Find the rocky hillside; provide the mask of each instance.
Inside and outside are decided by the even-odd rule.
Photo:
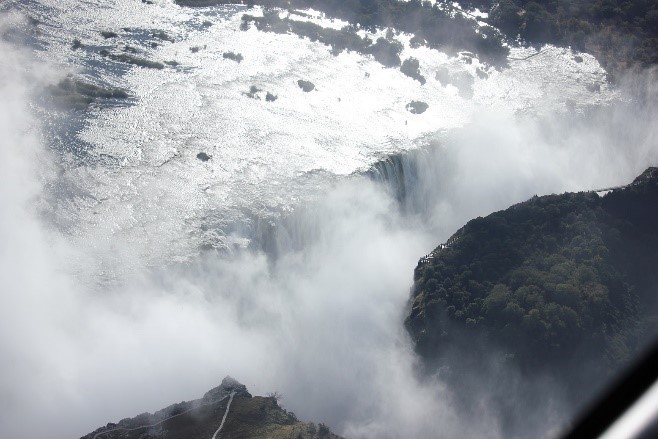
[[[299,421],[293,413],[285,410],[279,404],[276,396],[253,396],[247,391],[246,387],[230,377],[226,377],[219,386],[209,391],[200,399],[174,404],[153,414],[144,413],[132,418],[126,418],[116,423],[109,423],[80,439],[200,439],[222,438],[227,439],[267,438],[278,439],[309,439],[314,438],[341,439],[322,424],[306,423]]]
[[[472,220],[420,262],[415,270],[410,309],[405,323],[418,351],[432,369],[452,365],[466,373],[480,370],[493,351],[529,376],[546,375],[565,386],[574,400],[581,400],[633,356],[657,329],[658,313],[658,274],[654,268],[658,253],[658,168],[650,168],[632,183],[601,196],[595,192],[573,193],[537,197],[486,217]]]

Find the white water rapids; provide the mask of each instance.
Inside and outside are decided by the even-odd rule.
[[[407,35],[398,38],[407,44],[402,59],[413,56],[421,60],[421,71],[429,80],[424,86],[395,69],[384,68],[372,59],[351,52],[332,57],[327,46],[293,36],[239,30],[244,7],[182,8],[166,0],[149,4],[131,0],[93,1],[83,4],[47,0],[29,4],[26,13],[39,21],[40,38],[49,44],[38,56],[61,67],[131,91],[137,102],[132,106],[92,109],[74,139],[94,160],[111,166],[70,166],[66,178],[84,186],[85,195],[74,200],[77,232],[110,238],[120,233],[132,242],[143,242],[143,257],[161,263],[161,257],[170,258],[172,247],[184,258],[205,242],[220,248],[243,243],[239,231],[246,217],[262,217],[290,210],[312,195],[322,192],[333,178],[365,170],[388,155],[424,146],[428,137],[469,123],[480,107],[500,111],[543,112],[565,109],[568,101],[584,106],[610,101],[614,95],[608,88],[603,70],[591,56],[583,55],[580,63],[570,51],[549,46],[543,54],[500,71],[483,66],[490,76],[483,80],[475,73],[480,64],[465,57],[451,58],[435,50],[409,48]],[[128,46],[139,50],[139,56],[158,62],[175,61],[180,65],[163,69],[131,68],[98,55],[99,48],[120,49]],[[435,76],[441,67],[473,79],[473,99],[463,98],[455,86],[444,86]],[[404,106],[414,99],[430,104],[424,114],[411,115]],[[296,85],[299,78],[315,83],[316,90],[306,94]],[[253,84],[263,90],[259,99],[250,99],[245,95]],[[241,63],[222,58],[224,51],[243,55]],[[158,40],[151,34],[163,31],[176,42]],[[146,239],[142,229],[157,230],[157,239]],[[202,151],[213,157],[204,164],[195,157]],[[263,100],[266,90],[279,97],[274,103]],[[534,51],[515,48],[513,56],[520,57]],[[104,39],[102,31],[115,32],[118,37]],[[71,49],[75,38],[85,46],[81,49]],[[588,85],[602,88],[600,92],[589,92]]]

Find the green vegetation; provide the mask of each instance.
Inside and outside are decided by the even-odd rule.
[[[323,424],[316,430],[314,424],[307,424],[298,420],[295,415],[279,406],[277,400],[271,397],[255,397],[248,400],[234,400],[235,407],[231,407],[226,425],[222,431],[222,438],[261,438],[284,439],[294,438],[305,439],[321,438],[334,439],[341,439],[333,433]]]
[[[461,0],[464,7],[477,7],[490,14],[488,22],[501,30],[511,41],[519,37],[532,44],[552,43],[592,53],[614,75],[635,64],[646,66],[658,63],[658,6],[654,0],[579,0],[563,1],[551,0],[543,2],[535,0]],[[259,0],[250,2],[268,8],[277,7],[286,10],[312,8],[354,24],[340,31],[325,29],[308,23],[298,24],[294,20],[280,19],[271,15],[263,21],[271,21],[269,25],[256,22],[260,30],[283,33],[289,32],[308,37],[332,46],[337,53],[345,49],[368,53],[362,48],[372,46],[359,41],[354,31],[359,29],[392,28],[413,34],[412,47],[423,45],[455,55],[460,51],[472,51],[481,59],[495,66],[504,66],[509,50],[503,45],[499,31],[487,26],[478,28],[473,19],[454,11],[451,2],[439,2],[441,6],[418,0],[403,2],[396,0]],[[178,4],[188,6],[208,6],[220,3],[242,3],[236,0],[175,0]],[[387,65],[400,66],[394,58],[387,58]]]
[[[318,431],[319,437],[324,438],[329,436],[330,434],[330,430],[325,424],[321,423],[320,423],[318,427]]]
[[[411,101],[411,102],[407,104],[405,108],[410,112],[413,114],[421,114],[425,112],[429,107],[430,106],[426,103],[421,101]]]
[[[616,74],[637,63],[645,67],[658,62],[658,4],[653,0],[594,0],[562,1],[552,0],[543,2],[524,0],[482,0],[465,2],[491,12],[489,23],[498,27],[513,40],[517,35],[531,43],[552,43],[593,53],[611,73]]]
[[[555,375],[560,381],[569,383],[574,391],[594,376],[604,377],[628,361],[630,355],[638,350],[646,335],[658,320],[658,275],[654,268],[658,253],[658,169],[651,168],[630,186],[600,197],[594,192],[537,197],[503,211],[472,220],[429,256],[420,262],[415,271],[411,310],[405,323],[416,344],[417,351],[428,359],[439,358],[451,348],[477,358],[474,346],[488,346],[501,350],[524,370]],[[590,374],[589,379],[584,378],[579,372]]]

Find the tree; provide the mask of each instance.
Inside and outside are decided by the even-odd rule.
[[[502,0],[493,7],[490,13],[490,20],[491,24],[497,27],[505,33],[512,36],[518,34],[521,23],[520,8],[511,0]]]

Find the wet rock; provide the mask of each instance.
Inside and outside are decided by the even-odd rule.
[[[314,90],[315,86],[312,82],[301,79],[297,81],[298,86],[305,92],[310,92]]]
[[[135,65],[142,67],[156,69],[163,69],[165,64],[158,62],[152,61],[124,53],[117,54],[109,52],[108,50],[102,50],[98,53],[101,55],[111,59],[115,61],[122,62]]]
[[[429,107],[430,106],[426,103],[421,101],[411,101],[411,102],[407,104],[405,108],[410,112],[413,114],[421,114],[425,112]]]
[[[165,32],[160,30],[161,31],[154,32],[152,36],[162,41],[175,42],[175,39],[169,35]]]
[[[260,96],[257,94],[259,93],[263,90],[254,85],[253,84],[250,88],[249,92],[245,93],[244,94],[248,97],[254,99],[260,99]]]
[[[426,83],[425,77],[420,73],[419,62],[416,58],[410,57],[403,62],[399,70],[404,74],[418,81],[423,85]]]
[[[101,31],[101,36],[106,39],[114,38],[118,36],[118,34],[114,32],[110,31]]]
[[[223,54],[223,58],[235,61],[239,63],[244,59],[242,55],[240,53],[228,52],[224,52]]]
[[[72,76],[68,76],[57,84],[49,87],[49,91],[55,105],[61,108],[84,110],[93,102],[103,100],[120,100],[127,99],[129,96],[125,90],[118,88],[107,88],[78,79]]]
[[[208,391],[203,397],[204,400],[209,401],[216,401],[221,399],[232,392],[235,392],[237,396],[243,396],[249,398],[253,397],[247,390],[246,386],[229,376],[226,376],[222,381],[221,385]]]

